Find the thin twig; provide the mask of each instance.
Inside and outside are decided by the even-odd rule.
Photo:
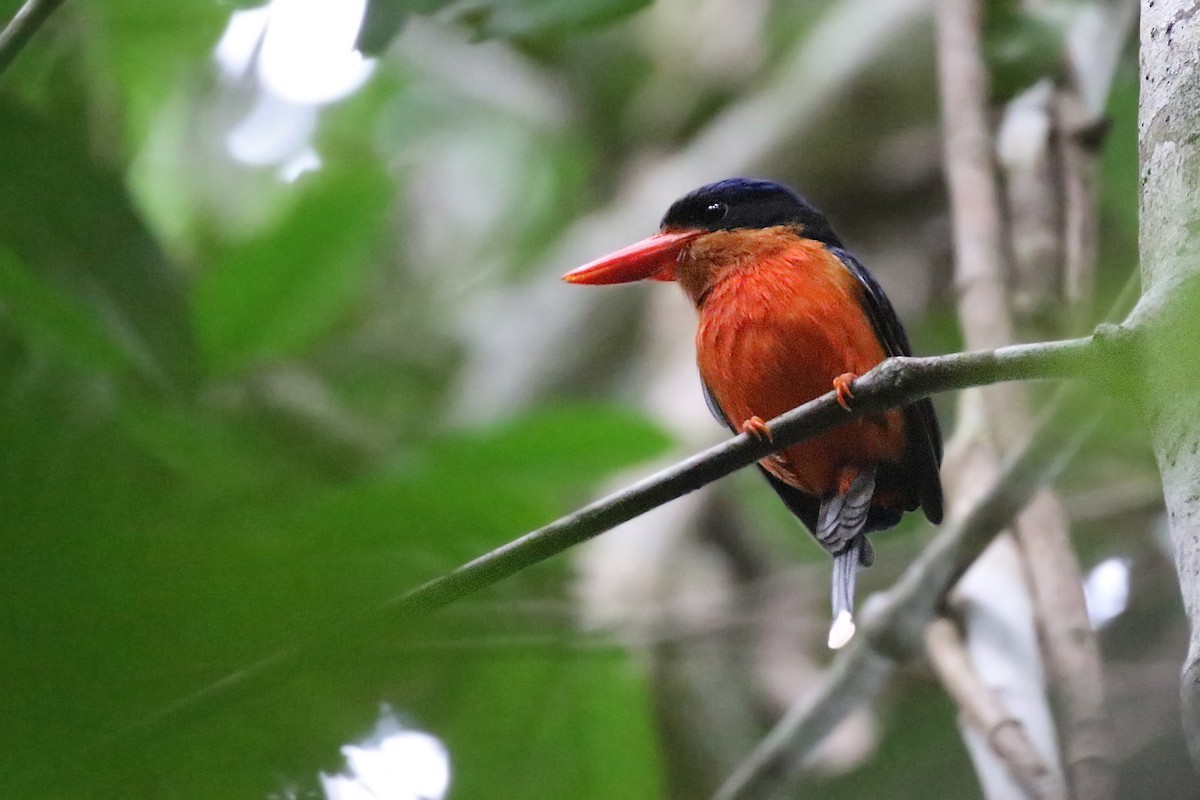
[[[43,24],[65,0],[28,0],[0,33],[0,75],[4,72]]]
[[[822,687],[791,708],[714,796],[714,800],[753,796],[754,783],[786,754],[795,760],[818,744],[848,712],[870,699],[880,688],[897,663],[910,659],[921,648],[924,628],[948,590],[1037,491],[1057,475],[1099,422],[1102,414],[1080,414],[1078,408],[1083,396],[1077,390],[1051,404],[1056,411],[1046,416],[1038,426],[1025,449],[1006,460],[999,479],[969,513],[956,522],[948,523],[889,591],[864,607],[858,635],[834,662]]]
[[[991,748],[1009,769],[1010,774],[1032,798],[1038,800],[1067,797],[1060,773],[1049,768],[1029,739],[1020,721],[1010,714],[989,687],[983,683],[976,671],[955,624],[942,615],[930,621],[925,631],[924,643],[928,660],[947,692],[955,701],[962,715],[986,740]]]

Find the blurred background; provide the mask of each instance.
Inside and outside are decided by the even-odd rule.
[[[826,666],[827,560],[754,474],[738,474],[419,622],[389,620],[385,604],[409,588],[725,436],[705,411],[692,359],[693,312],[676,288],[660,284],[589,290],[558,281],[564,271],[653,231],[671,200],[707,181],[743,174],[785,181],[806,194],[887,289],[921,354],[959,350],[941,144],[931,3],[920,0],[430,0],[373,4],[357,51],[366,0],[104,0],[75,0],[61,7],[0,78],[0,780],[9,797],[690,798],[708,795]],[[1176,796],[1191,780],[1177,725],[1177,675],[1185,637],[1152,456],[1134,409],[1118,408],[1062,481],[1101,639],[1124,797]],[[913,665],[772,791],[784,798],[980,796],[948,699],[925,668]],[[1020,301],[1028,339],[1087,330],[1137,270],[1136,45],[1120,41],[1097,152],[1097,269],[1085,310],[1064,316],[1051,288]],[[1105,22],[1108,4],[990,2],[985,42],[997,108],[1044,79],[1062,82],[1066,34],[1085,13]],[[859,595],[888,586],[933,532],[914,516],[884,537]],[[953,400],[938,398],[944,430],[954,430]],[[252,667],[253,681],[221,688]],[[21,5],[0,0],[5,21]]]

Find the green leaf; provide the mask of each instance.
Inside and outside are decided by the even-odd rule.
[[[260,361],[298,355],[342,321],[361,295],[372,266],[371,259],[386,220],[393,189],[378,165],[370,164],[331,165],[298,181],[296,188],[301,194],[292,213],[274,230],[229,249],[198,279],[194,294],[193,316],[207,363],[218,373],[231,373]]]
[[[528,38],[570,34],[615,21],[649,5],[651,0],[456,0],[370,0],[357,43],[358,49],[369,55],[375,55],[383,51],[401,30],[410,16],[432,13],[453,5],[459,19],[470,27],[482,38]]]
[[[432,13],[450,4],[455,0],[369,0],[356,44],[357,49],[367,55],[377,55],[383,52],[391,42],[400,32],[410,16]]]
[[[524,38],[566,34],[613,22],[649,5],[651,0],[492,0],[484,3],[468,3],[461,16],[464,22],[473,27],[480,37]]]
[[[130,366],[129,358],[120,345],[111,338],[105,327],[95,316],[92,309],[26,267],[17,256],[0,245],[0,296],[5,314],[30,340],[43,343],[78,366],[102,370],[115,370]]]
[[[303,461],[275,446],[267,433],[247,422],[234,419],[210,409],[144,397],[132,391],[124,395],[116,413],[126,437],[178,478],[188,482],[190,490],[197,493],[236,491],[283,482],[296,483],[302,475]]]
[[[108,165],[92,157],[83,122],[73,116],[48,118],[0,97],[0,163],[5,164],[4,191],[0,193],[0,242],[43,280],[64,288],[103,325],[110,339],[117,342],[146,378],[158,385],[193,386],[198,369],[195,344],[187,318],[183,281],[168,257],[135,212],[120,175]],[[47,321],[42,327],[62,325],[62,304],[54,312],[44,306],[39,312],[59,315],[54,322]]]

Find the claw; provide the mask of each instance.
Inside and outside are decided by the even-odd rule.
[[[759,416],[753,416],[743,422],[740,428],[741,432],[745,433],[758,440],[769,442],[773,441],[773,436],[764,421]]]
[[[840,406],[847,411],[851,410],[850,406],[846,399],[853,399],[854,395],[851,389],[851,383],[859,377],[856,373],[846,372],[834,378],[832,382],[833,387],[837,395],[837,401]]]

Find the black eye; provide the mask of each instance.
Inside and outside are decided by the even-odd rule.
[[[705,223],[712,224],[719,222],[727,216],[729,208],[726,204],[718,202],[714,202],[705,207],[702,215]]]

